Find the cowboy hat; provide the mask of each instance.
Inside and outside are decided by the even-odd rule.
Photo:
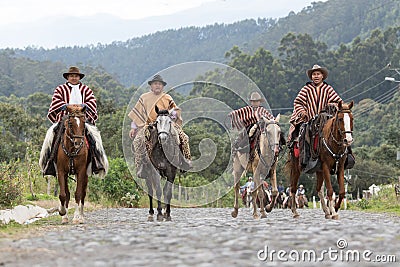
[[[328,76],[328,71],[327,69],[316,64],[312,67],[312,68],[307,70],[306,73],[310,80],[312,79],[312,73],[315,71],[320,71],[323,75],[323,80],[325,80]]]
[[[301,183],[299,187],[302,187],[300,188],[304,187]]]
[[[80,76],[80,80],[81,79],[86,75],[82,73],[81,74],[79,68],[74,66],[73,66],[69,68],[68,72],[63,73],[63,77],[66,79],[68,79],[68,75],[71,74],[78,74]]]
[[[152,80],[148,81],[149,86],[150,85],[154,82],[156,81],[160,82],[165,86],[167,84],[160,75],[158,75],[158,74],[154,76]]]
[[[249,101],[263,101],[261,102],[265,101],[258,92],[254,92],[252,93],[251,94],[251,95],[249,99]]]

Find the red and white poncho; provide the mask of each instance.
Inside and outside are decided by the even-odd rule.
[[[50,105],[47,117],[53,123],[61,121],[63,116],[66,114],[65,111],[58,110],[65,104],[69,104],[71,92],[72,88],[66,83],[58,86],[55,90],[53,96],[52,101]],[[79,89],[81,93],[82,97],[82,103],[86,104],[91,110],[87,109],[86,112],[87,119],[90,123],[94,124],[98,117],[97,112],[97,107],[96,100],[94,96],[93,91],[86,85],[79,83]]]
[[[255,123],[260,120],[262,116],[263,116],[269,119],[274,119],[273,115],[265,108],[261,106],[260,106],[256,108],[249,106],[247,106],[230,112],[228,116],[230,117],[232,127],[237,129],[241,129],[244,127],[248,128],[247,127]]]
[[[343,100],[338,95],[334,90],[333,87],[328,84],[324,82],[317,88],[312,82],[308,82],[300,91],[294,101],[294,108],[293,113],[290,119],[289,140],[292,132],[295,128],[295,126],[301,123],[308,122],[302,119],[303,115],[307,115],[308,119],[311,119],[322,111],[325,110],[330,103],[337,103]]]

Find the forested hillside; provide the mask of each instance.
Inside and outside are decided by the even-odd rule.
[[[249,20],[230,25],[215,25],[203,28],[194,27],[168,31],[109,45],[86,47],[59,48],[51,50],[37,49],[15,50],[9,49],[0,51],[0,162],[8,171],[10,162],[17,162],[25,172],[25,161],[35,167],[36,176],[40,176],[37,164],[38,154],[47,129],[50,125],[46,116],[54,88],[65,81],[61,75],[71,65],[78,65],[86,75],[83,81],[92,88],[97,99],[99,118],[97,125],[100,129],[104,145],[111,162],[126,173],[121,140],[122,126],[127,105],[139,84],[152,74],[176,63],[192,60],[212,60],[223,62],[247,75],[263,92],[274,114],[282,113],[281,125],[286,135],[288,128],[288,118],[293,107],[293,100],[307,79],[305,71],[316,63],[329,68],[328,81],[346,102],[354,100],[355,142],[353,147],[357,162],[352,173],[360,179],[349,188],[353,193],[360,189],[365,189],[373,183],[386,183],[394,180],[400,173],[399,162],[396,158],[400,140],[399,124],[400,96],[398,84],[385,81],[385,76],[391,76],[400,81],[400,76],[393,68],[400,69],[400,25],[388,27],[398,10],[399,1],[354,1],[331,0],[325,3],[313,3],[313,8],[308,8],[297,14],[293,14],[277,23],[271,20]],[[198,173],[188,174],[187,185],[211,181],[217,178],[226,167],[230,158],[230,138],[217,123],[202,118],[185,125],[185,132],[189,135],[194,159],[200,157],[199,142],[209,137],[217,144],[217,157],[210,167]],[[343,5],[343,9],[348,16],[357,19],[359,27],[349,28],[337,21],[333,33],[327,35],[327,29],[316,38],[312,26],[309,33],[295,33],[290,31],[293,27],[289,26],[276,41],[276,48],[269,50],[264,48],[275,41],[266,37],[258,40],[254,37],[268,32],[277,31],[287,22],[306,25],[313,21],[308,14],[325,13],[329,20],[340,11],[339,4]],[[221,75],[216,71],[207,73],[203,79],[208,83],[194,84],[189,95],[180,95],[175,91],[171,92],[178,105],[187,99],[202,96],[220,100],[235,109],[245,104],[228,90],[214,85],[215,79],[221,79]],[[302,178],[309,192],[313,193],[313,179],[308,176]],[[329,23],[320,17],[320,26]],[[354,15],[355,9],[362,13],[362,17]],[[340,35],[344,38],[326,39]],[[351,24],[347,19],[342,23]],[[113,174],[113,179],[120,180]],[[281,174],[283,180],[288,179]],[[258,46],[254,45],[261,40]]]
[[[247,20],[225,25],[217,24],[204,27],[193,27],[164,31],[123,42],[115,42],[111,44],[100,44],[84,47],[62,47],[48,50],[39,48],[16,49],[15,55],[42,61],[62,62],[67,65],[80,63],[84,65],[101,66],[121,83],[126,86],[139,85],[155,72],[175,64],[189,61],[206,60],[221,62],[226,62],[223,55],[235,45],[247,53],[253,53],[260,47],[272,52],[275,56],[279,55],[278,49],[282,38],[289,32],[298,33],[307,33],[315,40],[325,43],[328,49],[351,42],[356,37],[363,39],[370,35],[370,32],[376,28],[383,30],[391,26],[400,25],[400,1],[394,0],[330,0],[326,2],[314,2],[297,14],[293,13],[286,17],[278,20],[269,19]]]

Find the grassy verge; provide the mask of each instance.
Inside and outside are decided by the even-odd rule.
[[[375,196],[370,199],[366,200],[367,199],[362,199],[352,205],[350,205],[349,209],[356,210],[360,210],[370,212],[387,213],[395,215],[400,217],[400,198],[399,201],[396,197],[395,192],[393,187],[383,187],[379,192],[377,196]]]

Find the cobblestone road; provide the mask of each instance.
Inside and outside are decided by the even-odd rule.
[[[399,217],[382,214],[374,214],[350,211],[340,211],[341,220],[335,221],[325,219],[321,210],[300,210],[301,218],[293,219],[289,210],[273,210],[266,219],[253,220],[249,209],[240,209],[238,218],[234,219],[230,214],[233,209],[197,208],[180,209],[174,208],[172,212],[172,222],[147,222],[147,209],[108,209],[87,213],[87,222],[83,225],[74,225],[60,226],[38,237],[26,239],[0,241],[0,266],[186,266],[322,266],[395,266],[399,266],[400,258],[400,246]]]

